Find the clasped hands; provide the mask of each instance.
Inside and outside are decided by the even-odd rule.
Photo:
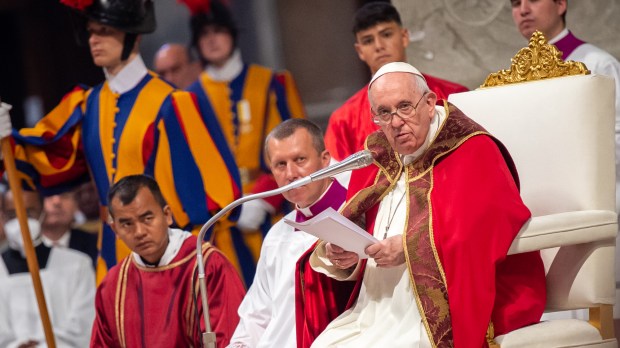
[[[366,247],[365,252],[369,257],[374,259],[378,267],[393,267],[404,263],[405,259],[402,239],[402,235],[397,235],[385,239]],[[357,253],[348,251],[332,243],[326,243],[326,256],[335,267],[341,269],[347,269],[356,265],[359,260]]]

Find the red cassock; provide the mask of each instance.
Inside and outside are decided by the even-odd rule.
[[[366,85],[348,100],[340,107],[334,111],[330,117],[325,136],[325,141],[326,147],[334,159],[340,161],[352,154],[363,149],[366,137],[380,128],[373,123],[368,96],[368,85]],[[438,104],[441,104],[440,100],[446,100],[450,94],[468,91],[467,87],[429,75],[423,74],[426,80],[430,90],[437,94]]]
[[[409,175],[410,213],[405,233],[405,251],[409,256],[409,270],[413,286],[417,288],[418,306],[429,331],[429,338],[440,346],[471,347],[487,347],[486,334],[492,327],[496,336],[539,321],[546,302],[545,271],[539,251],[506,256],[511,243],[531,214],[519,196],[517,174],[511,159],[504,147],[453,106],[449,104],[449,115],[429,149],[421,157],[406,167],[401,164],[394,152],[381,154],[381,146],[388,146],[384,133],[378,132],[369,137],[367,148],[373,152],[377,164],[355,171],[352,176],[348,192],[348,200],[341,213],[356,222],[354,214],[360,214],[358,223],[372,233],[381,196],[380,188],[385,181],[385,189],[401,175]],[[327,304],[327,310],[313,312],[314,317],[306,316],[297,323],[306,322],[302,328],[298,327],[298,337],[303,337],[298,347],[308,347],[316,337],[335,316],[330,303],[342,301],[342,294],[331,290],[334,284],[327,284],[323,292],[300,291],[297,295],[301,308],[320,308],[321,304]],[[313,271],[302,256],[299,266],[299,284],[311,284],[325,280],[321,275]],[[436,274],[426,269],[420,270],[419,260],[433,259],[433,255],[437,255],[436,267],[446,275],[430,278]],[[434,244],[420,245],[420,234],[412,236],[413,231],[429,231],[424,234],[432,237]],[[361,282],[359,278],[346,307],[354,305]],[[428,217],[418,219],[413,204],[418,208],[427,207]],[[444,298],[424,298],[419,294],[441,292],[443,286]],[[430,195],[420,195],[415,186],[419,179]],[[438,313],[442,301],[446,302],[447,313]]]
[[[91,339],[91,347],[201,347],[201,332],[204,332],[204,323],[197,279],[196,254],[196,237],[192,236],[184,241],[176,257],[166,266],[151,268],[142,267],[135,263],[131,254],[119,264],[110,270],[98,289],[96,299],[96,316]],[[244,286],[237,272],[226,258],[215,248],[206,243],[202,246],[205,259],[205,270],[211,328],[217,334],[217,347],[226,347],[239,321],[237,310],[245,294]]]

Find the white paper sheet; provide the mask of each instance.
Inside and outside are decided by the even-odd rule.
[[[288,219],[284,219],[285,223],[307,233],[311,234],[323,240],[339,246],[348,251],[356,252],[360,258],[368,258],[364,251],[367,246],[379,242],[376,238],[330,207],[307,221],[299,223]]]

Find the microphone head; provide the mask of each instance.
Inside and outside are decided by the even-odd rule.
[[[347,157],[339,163],[346,166],[348,170],[352,170],[361,168],[365,167],[369,165],[373,162],[373,158],[372,153],[368,150],[362,150],[351,155]]]
[[[356,169],[362,168],[367,166],[374,162],[371,151],[364,150],[353,154],[346,158],[342,161],[320,170],[314,173],[309,175],[312,181],[323,179],[327,177],[332,177],[343,172]]]
[[[372,152],[368,150],[363,150],[351,155],[354,156],[359,156],[358,159],[358,165],[359,165],[356,169],[362,168],[367,166],[373,163],[373,159]]]

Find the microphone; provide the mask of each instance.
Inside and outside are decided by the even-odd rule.
[[[309,175],[312,181],[320,180],[328,177],[332,177],[346,171],[353,170],[365,167],[371,164],[373,161],[372,153],[368,150],[363,150],[349,156],[342,161],[322,169],[314,173]]]
[[[198,278],[200,294],[203,310],[203,316],[206,330],[202,334],[203,347],[216,348],[216,336],[211,327],[210,322],[209,310],[206,285],[206,280],[202,250],[202,242],[206,232],[217,220],[236,207],[246,202],[251,200],[273,196],[310,183],[315,181],[334,176],[346,171],[362,168],[370,165],[373,161],[372,153],[368,150],[363,150],[349,156],[342,161],[317,171],[300,179],[286,185],[273,190],[249,195],[240,198],[232,202],[217,213],[206,222],[201,229],[197,237],[196,253],[198,270]]]

